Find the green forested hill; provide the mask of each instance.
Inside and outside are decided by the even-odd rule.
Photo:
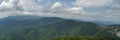
[[[24,16],[11,16],[6,18],[0,19],[0,36],[7,33],[8,32],[9,32],[16,29],[23,28],[29,28],[33,27],[33,28],[43,25],[55,22],[60,20],[60,18],[46,18],[48,17],[44,18],[33,16],[32,17],[26,16],[22,17]],[[33,17],[34,17],[34,18],[33,19]]]
[[[79,36],[77,37],[65,37],[55,38],[45,39],[48,40],[118,40],[114,38],[101,37],[91,36]]]
[[[4,20],[8,20],[8,19],[9,18],[2,20],[1,22],[4,22],[2,21],[6,22],[4,23],[0,23],[1,24],[0,27],[0,34],[5,34],[1,36],[0,35],[0,39],[3,40],[42,40],[52,38],[66,37],[73,36],[73,38],[77,36],[89,36],[93,37],[92,36],[109,38],[114,38],[115,40],[117,39],[117,35],[116,37],[115,33],[113,33],[114,31],[105,27],[105,28],[98,25],[94,23],[88,22],[77,21],[65,19],[57,18],[40,18],[28,19],[24,18],[24,20],[16,20],[16,16],[15,18],[13,17],[11,17],[13,18],[8,21],[5,21]],[[112,32],[109,32],[110,31]]]

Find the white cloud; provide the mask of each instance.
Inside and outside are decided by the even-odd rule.
[[[48,8],[44,7],[45,6],[37,5],[35,2],[35,0],[11,0],[7,2],[5,1],[3,1],[0,5],[0,10],[1,8],[0,13],[0,18],[9,17],[7,16],[22,15],[33,15],[42,16],[53,17],[57,17],[71,19],[83,20],[88,21],[103,21],[116,22],[120,22],[120,18],[119,20],[120,16],[120,12],[118,11],[120,11],[120,7],[118,6],[120,6],[119,2],[115,3],[117,2],[111,3],[114,1],[112,0],[77,0],[75,4],[76,5],[66,6],[64,3],[60,2],[56,2],[52,5],[49,5],[48,3]],[[104,6],[102,7],[107,6],[109,5],[112,5],[112,7],[110,10],[105,13],[97,12],[99,13],[95,12],[91,12],[93,13],[87,12],[85,11],[85,7],[99,7]],[[15,10],[17,9],[22,9],[20,10]],[[39,0],[41,1],[43,0]]]
[[[8,8],[12,8],[14,5],[14,1],[16,0],[9,0],[9,2],[3,1],[0,5],[0,10]]]
[[[69,13],[72,13],[77,14],[75,13],[80,14],[84,14],[85,13],[83,8],[81,7],[73,7],[65,10]]]
[[[119,17],[120,19],[120,7],[113,5],[115,6],[111,6],[113,7],[109,10],[107,12],[105,17],[111,19],[120,20]]]
[[[62,3],[58,2],[56,2],[52,5],[51,9],[55,9],[61,7],[62,7]]]
[[[18,9],[19,8],[24,10],[25,11],[35,10],[39,10],[42,9],[42,6],[36,5],[34,1],[36,0],[9,0],[8,2],[4,1],[0,4],[0,9],[2,10],[7,9],[5,10],[9,9],[13,10],[14,9]]]
[[[42,7],[38,5],[35,4],[34,0],[9,0],[7,1],[3,1],[0,5],[0,18],[2,18],[14,15],[30,15],[33,14],[29,12],[34,12],[41,13],[42,11]]]
[[[18,6],[20,6],[25,10],[35,10],[40,8],[35,4],[34,0],[19,0]]]
[[[106,6],[111,4],[113,0],[77,0],[75,4],[78,6],[87,7],[95,7]]]

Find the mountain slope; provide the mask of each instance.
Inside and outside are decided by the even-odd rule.
[[[16,17],[16,15],[14,19],[14,17],[10,17],[10,18],[9,22],[7,17],[6,20],[8,21],[4,21],[7,23],[1,23],[0,28],[1,28],[0,30],[0,34],[4,34],[4,33],[6,34],[1,37],[1,40],[42,40],[47,38],[62,37],[67,36],[65,37],[70,36],[93,36],[104,37],[117,38],[116,35],[110,32],[109,31],[107,28],[104,28],[94,23],[88,22],[77,21],[65,19],[57,18],[52,17],[54,18],[48,18],[44,17],[46,18],[41,18],[37,17],[37,18],[35,17],[27,19],[26,19],[27,17],[23,19],[25,20],[20,20],[16,19],[20,16]],[[12,21],[15,20],[17,21]],[[4,24],[6,25],[3,25]]]
[[[28,28],[41,26],[47,24],[55,22],[61,20],[60,18],[46,18],[48,17],[43,18],[36,16],[11,16],[6,18],[0,19],[0,36],[4,35],[2,34],[6,34],[6,33],[11,31],[15,29],[22,28]]]

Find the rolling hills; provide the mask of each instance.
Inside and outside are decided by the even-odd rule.
[[[0,19],[0,40],[43,40],[51,38],[67,37],[71,37],[75,38],[73,37],[86,36],[91,36],[91,37],[93,36],[107,38],[111,38],[115,40],[119,40],[115,32],[117,32],[113,30],[115,29],[118,29],[119,31],[120,27],[120,26],[115,27],[113,27],[117,25],[109,25],[105,27],[103,27],[100,25],[94,24],[96,23],[89,22],[77,21],[69,19],[65,19],[53,17],[45,17],[29,16],[10,16],[12,17],[3,18],[5,19]]]

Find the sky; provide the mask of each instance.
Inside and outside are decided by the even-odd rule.
[[[52,17],[56,17],[68,19],[82,20],[87,21],[96,21],[111,22],[116,24],[120,24],[120,0],[0,0],[0,18],[5,18],[10,16],[25,15],[32,15],[37,16]]]

